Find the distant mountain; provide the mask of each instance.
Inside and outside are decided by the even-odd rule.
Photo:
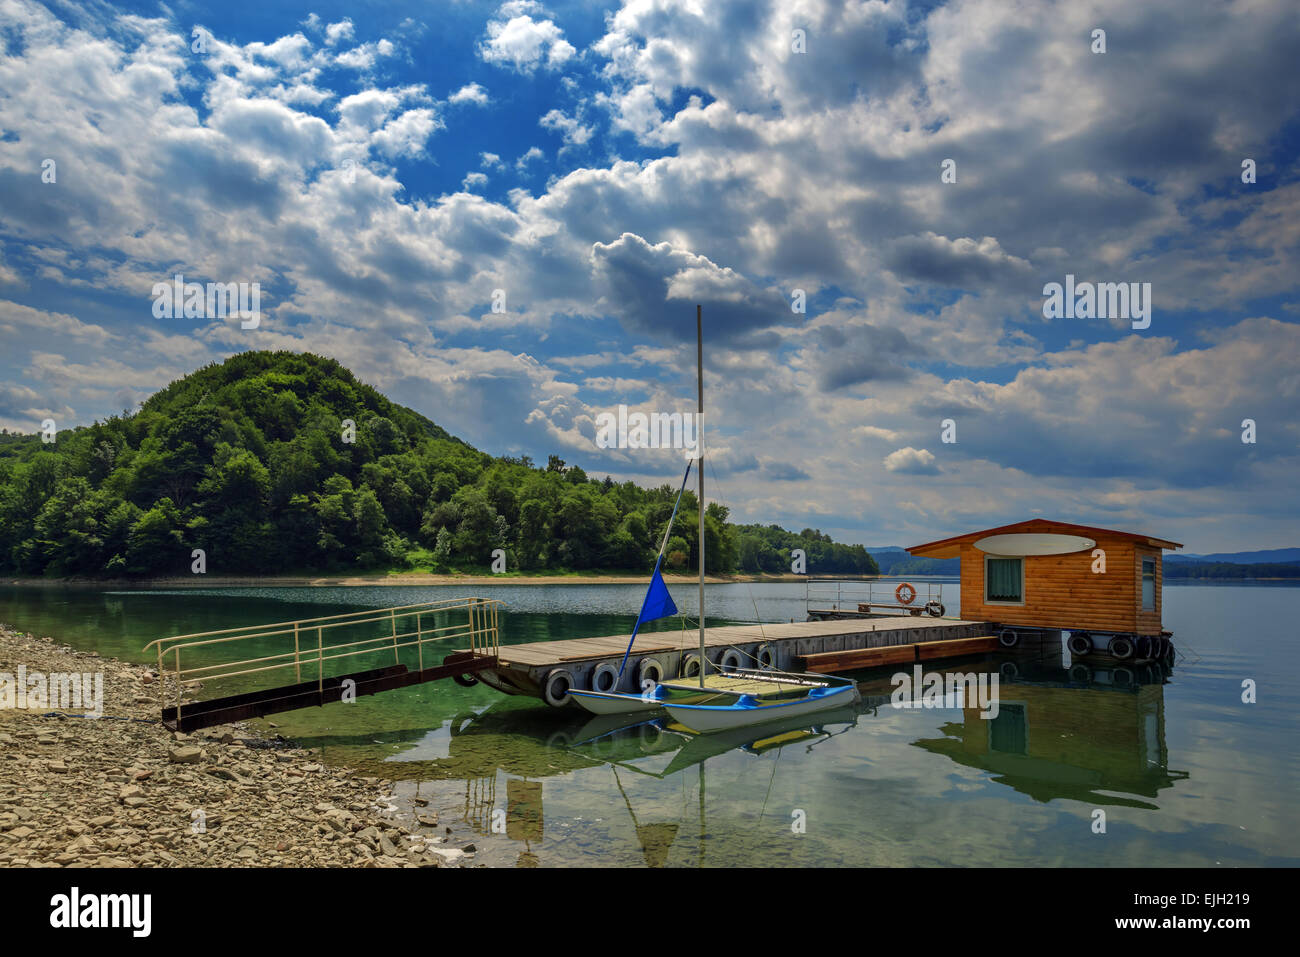
[[[901,547],[895,546],[876,547],[867,547],[867,551],[879,567],[881,575],[895,576],[900,575],[929,575],[958,576],[960,572],[960,559],[935,559],[914,557]]]
[[[1279,562],[1229,563],[1194,561],[1183,561],[1165,565],[1164,573],[1166,581],[1181,579],[1300,580],[1300,562]]]
[[[1300,562],[1300,548],[1281,548],[1230,553],[1194,554],[1167,554],[1164,561],[1171,563],[1186,562],[1202,562],[1247,564]]]

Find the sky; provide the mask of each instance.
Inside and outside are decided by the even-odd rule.
[[[599,448],[596,417],[617,409],[689,413],[695,404],[695,304],[703,305],[709,491],[739,520],[818,528],[848,543],[907,545],[1038,516],[1158,535],[1202,552],[1300,546],[1300,68],[1300,20],[1292,2],[887,2],[635,0],[623,3],[71,3],[0,0],[0,427],[32,432],[48,417],[65,429],[118,413],[195,368],[249,349],[290,349],[333,357],[387,395],[493,455],[559,456],[593,474],[658,485],[680,476],[681,450]],[[188,281],[258,283],[261,321],[250,330],[237,317],[157,318],[153,288],[179,273]],[[1136,283],[1150,295],[1150,319],[1047,315],[1045,288],[1075,283]]]

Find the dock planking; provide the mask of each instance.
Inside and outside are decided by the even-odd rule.
[[[669,681],[692,674],[698,666],[699,630],[691,628],[638,635],[620,678],[618,672],[631,635],[618,635],[499,645],[497,666],[477,672],[475,677],[505,694],[539,697],[556,708],[568,704],[568,689],[592,689],[599,671],[607,673],[600,690],[636,691],[643,687],[648,673],[652,681]],[[765,666],[780,671],[810,670],[797,667],[800,658],[821,653],[843,654],[868,649],[907,647],[904,660],[916,661],[915,645],[931,646],[946,640],[986,638],[994,628],[991,622],[906,615],[844,618],[783,623],[714,626],[705,629],[705,644],[710,669]],[[846,666],[849,671],[862,665]]]
[[[828,674],[888,665],[909,664],[923,661],[986,653],[998,649],[999,643],[995,635],[868,648],[844,650],[796,656],[796,667],[812,673]]]
[[[977,625],[982,623],[957,619],[918,618],[911,616],[892,616],[872,619],[837,620],[705,627],[705,648],[714,649],[758,643],[847,636],[910,630],[934,630],[936,640],[954,627]],[[498,651],[501,666],[520,666],[528,668],[621,656],[627,647],[631,634],[537,642],[515,645],[502,645]],[[658,632],[638,635],[632,651],[632,657],[668,652],[688,653],[699,648],[699,629],[688,629],[680,632]]]

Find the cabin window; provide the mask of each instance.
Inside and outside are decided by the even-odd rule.
[[[1142,611],[1156,611],[1156,563],[1154,558],[1143,558],[1141,565],[1141,575]]]
[[[986,603],[1003,603],[1022,604],[1024,600],[1023,558],[1000,558],[986,557],[985,572]]]

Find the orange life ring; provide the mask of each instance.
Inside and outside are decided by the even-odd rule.
[[[909,583],[904,582],[899,584],[896,589],[895,594],[896,599],[903,605],[909,605],[915,600],[917,592],[915,588]]]

